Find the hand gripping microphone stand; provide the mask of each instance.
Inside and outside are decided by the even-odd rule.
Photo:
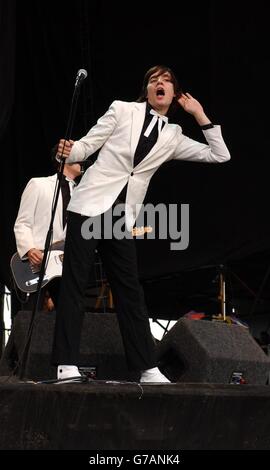
[[[55,188],[52,209],[51,218],[48,231],[46,237],[42,262],[41,265],[37,287],[37,293],[33,308],[29,326],[25,345],[19,362],[17,367],[19,367],[19,378],[22,380],[24,376],[25,370],[32,334],[35,318],[39,303],[42,286],[46,270],[49,253],[52,239],[53,239],[53,225],[62,182],[65,159],[62,154],[60,157],[60,163],[57,180]],[[65,137],[65,141],[70,140],[72,133],[75,114],[76,112],[80,86],[82,82],[87,76],[87,71],[84,69],[80,69],[77,74],[75,85],[70,108],[69,115]]]

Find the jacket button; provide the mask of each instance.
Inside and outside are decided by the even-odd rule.
[[[133,176],[134,174],[132,171],[130,175]]]

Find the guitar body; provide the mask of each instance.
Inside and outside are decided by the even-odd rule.
[[[17,286],[22,292],[29,293],[33,293],[37,291],[37,289],[39,278],[39,270],[32,267],[28,259],[22,260],[16,252],[12,257],[10,264],[12,275]],[[42,284],[43,287],[50,282],[53,278],[62,276],[62,268],[64,249],[64,241],[59,241],[52,245],[47,262],[47,266]],[[147,227],[136,227],[132,230],[132,234],[134,237],[143,235],[152,232],[152,226]]]
[[[32,293],[37,291],[37,289],[39,278],[39,270],[32,267],[28,259],[22,261],[17,252],[11,258],[10,266],[12,274],[18,288],[22,291],[28,293]],[[55,277],[61,277],[62,273],[62,269],[63,257],[64,251],[52,248],[48,256],[47,266],[42,284],[42,288]]]

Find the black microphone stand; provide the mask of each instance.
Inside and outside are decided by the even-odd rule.
[[[35,317],[37,312],[41,293],[42,285],[46,270],[48,256],[53,236],[53,225],[58,202],[61,185],[63,179],[63,175],[65,160],[62,153],[60,156],[60,164],[54,194],[54,198],[52,208],[51,218],[48,231],[46,237],[42,261],[39,274],[36,297],[33,308],[27,335],[26,342],[17,367],[19,367],[19,379],[22,380],[24,376],[31,340],[34,324]],[[73,128],[74,120],[76,112],[80,86],[83,79],[87,77],[87,72],[83,70],[85,73],[84,77],[80,75],[81,69],[77,76],[72,98],[65,137],[65,141],[69,141],[71,137]]]

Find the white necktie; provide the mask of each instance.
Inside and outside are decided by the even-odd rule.
[[[162,122],[163,120],[166,124],[168,121],[168,117],[163,115],[158,114],[155,110],[151,109],[149,113],[153,115],[153,117],[144,133],[144,136],[147,137],[149,136],[154,127],[158,120],[158,134],[160,134],[162,127]]]

